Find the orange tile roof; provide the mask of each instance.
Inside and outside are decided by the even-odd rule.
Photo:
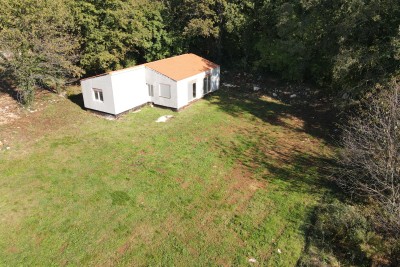
[[[220,66],[199,56],[190,53],[172,57],[131,67],[114,71],[112,71],[94,76],[81,79],[81,81],[102,76],[109,74],[118,73],[126,70],[133,69],[140,67],[145,66],[158,72],[176,81],[178,81],[215,68]]]
[[[156,61],[144,64],[145,66],[158,72],[176,81],[178,81],[215,68],[219,66],[218,65],[194,54],[184,54],[181,55]]]

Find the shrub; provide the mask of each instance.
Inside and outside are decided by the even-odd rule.
[[[336,250],[341,253],[350,255],[353,262],[356,259],[363,261],[366,258],[359,245],[362,239],[366,234],[368,230],[368,224],[366,219],[362,216],[360,214],[356,207],[348,205],[345,205],[339,202],[332,202],[334,203],[318,206],[314,229],[314,235],[323,247],[325,242],[328,242],[330,248],[333,244]]]
[[[313,224],[310,229],[309,242],[309,246],[305,254],[300,261],[300,266],[339,266],[343,265],[372,266],[398,266],[400,254],[400,244],[399,240],[395,238],[385,237],[380,233],[375,230],[373,220],[375,211],[368,206],[358,206],[346,204],[338,201],[322,204],[316,208]]]
[[[340,154],[338,173],[336,180],[341,187],[352,195],[356,195],[365,200],[371,200],[377,203],[382,210],[382,218],[387,228],[386,230],[396,235],[400,235],[400,92],[399,87],[396,83],[390,90],[383,90],[378,95],[371,97],[367,104],[365,109],[358,115],[351,118],[348,123],[343,129],[342,143],[343,148]]]

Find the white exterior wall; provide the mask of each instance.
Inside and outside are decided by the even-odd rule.
[[[111,77],[109,74],[84,80],[81,81],[81,85],[84,102],[84,106],[89,109],[96,110],[107,113],[112,114],[116,114],[115,109],[113,91]],[[102,90],[103,94],[104,101],[102,102],[95,99],[93,88]]]
[[[129,110],[144,104],[150,101],[146,85],[145,74],[146,70],[144,66],[141,67],[128,69],[124,71],[119,71],[111,74],[111,78],[112,88],[114,96],[115,114],[118,114]]]
[[[211,75],[211,92],[215,91],[219,89],[220,79],[220,67],[215,68],[215,69],[205,72],[196,75],[179,81],[177,82],[178,104],[178,109],[187,105],[192,101],[204,97],[203,91],[203,87],[204,83],[203,81],[207,74]],[[192,98],[192,84],[196,81],[196,98]]]
[[[220,82],[220,68],[218,67],[210,71],[204,72],[182,80],[177,82],[151,69],[144,66],[135,68],[131,68],[101,76],[82,80],[81,84],[85,107],[94,110],[116,115],[134,108],[149,102],[153,102],[154,104],[178,109],[188,105],[190,102],[203,97],[203,80],[206,75],[211,74],[211,92],[218,90]],[[166,84],[170,86],[171,98],[160,97],[160,84]],[[102,90],[104,101],[102,102],[95,99],[93,88]],[[148,89],[146,84],[152,84],[154,89],[154,96],[150,97],[148,93]],[[192,98],[192,83],[196,81],[196,98]]]
[[[177,99],[178,99],[177,90],[177,82],[151,69],[146,67],[146,82],[144,83],[152,84],[154,89],[154,95],[153,97],[149,97],[149,101],[155,103],[153,104],[174,108],[178,108],[178,104]],[[165,98],[160,96],[160,84],[165,84],[170,85],[171,93],[171,98]],[[147,86],[145,91],[148,96],[148,91]]]

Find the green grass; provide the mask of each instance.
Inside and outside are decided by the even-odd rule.
[[[253,96],[244,102],[242,93],[232,94],[222,90],[206,100],[202,100],[178,113],[164,109],[145,107],[140,113],[130,113],[115,121],[108,121],[83,110],[69,100],[63,99],[26,118],[12,124],[0,126],[0,139],[6,137],[12,149],[0,152],[0,264],[9,266],[22,265],[57,266],[61,265],[192,266],[214,266],[249,265],[248,259],[254,257],[257,261],[256,266],[294,266],[305,248],[305,233],[311,212],[326,190],[323,185],[320,171],[323,159],[330,156],[330,149],[323,141],[306,133],[302,128],[302,121],[290,115],[291,107],[267,98]],[[157,117],[171,113],[176,117],[164,124],[155,123]]]

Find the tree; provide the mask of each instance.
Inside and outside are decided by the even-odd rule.
[[[29,105],[33,103],[35,89],[38,84],[45,83],[50,80],[56,85],[56,89],[59,90],[61,85],[69,78],[79,77],[81,70],[75,64],[79,58],[77,53],[78,43],[75,37],[70,34],[73,27],[73,23],[72,16],[62,0],[1,0],[0,5],[2,8],[0,20],[0,64],[12,74],[19,93],[20,100],[24,105]]]
[[[254,46],[249,48],[259,53],[253,63],[258,70],[270,71],[286,79],[311,82],[324,86],[328,93],[333,92],[340,96],[345,96],[346,101],[341,98],[341,106],[346,107],[354,100],[361,100],[375,85],[391,78],[400,69],[400,60],[395,56],[396,50],[393,39],[397,37],[400,20],[400,2],[387,0],[370,1],[350,0],[330,1],[326,0],[316,1],[261,1],[255,1],[258,6],[254,15],[257,19],[251,24],[258,26],[251,28],[255,31]]]
[[[241,34],[241,30],[246,19],[243,11],[245,6],[249,5],[250,0],[243,1],[235,0],[230,1],[224,0],[163,0],[166,10],[166,15],[168,23],[168,29],[175,38],[174,39],[181,51],[192,51],[206,56],[221,61],[224,52],[233,46],[229,46],[224,49],[224,43],[232,41],[228,38],[224,38],[228,35],[232,35],[237,37]],[[235,49],[240,45],[236,42]]]
[[[145,0],[107,0],[103,1],[91,0],[75,0],[71,5],[77,27],[76,35],[81,36],[81,47],[82,57],[80,61],[80,66],[85,69],[88,74],[96,74],[110,70],[114,70],[134,65],[139,61],[149,61],[163,58],[170,55],[169,51],[170,49],[171,41],[165,27],[162,15],[163,6],[160,2]]]
[[[345,127],[344,125],[342,141],[343,147],[339,159],[340,166],[339,171],[340,176],[336,180],[341,187],[353,194],[357,194],[372,199],[378,203],[386,213],[388,217],[396,226],[400,231],[400,86],[396,84],[390,91],[383,91],[377,96],[371,99],[367,105],[367,108],[358,116],[353,117]]]

